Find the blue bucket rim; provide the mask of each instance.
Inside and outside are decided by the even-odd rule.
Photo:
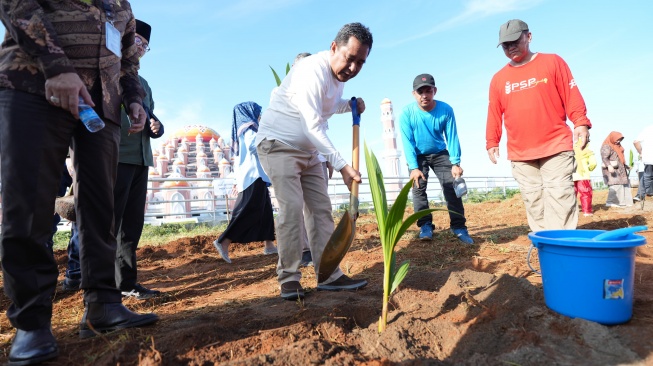
[[[527,235],[535,247],[539,248],[540,244],[544,244],[571,247],[601,249],[601,248],[612,249],[630,248],[640,246],[646,244],[646,237],[631,233],[621,237],[619,240],[605,240],[597,241],[591,240],[598,235],[607,232],[606,230],[575,229],[577,230],[546,230],[535,232],[531,232]],[[582,232],[581,236],[588,236],[579,238],[572,233]]]

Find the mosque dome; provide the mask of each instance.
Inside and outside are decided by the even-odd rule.
[[[196,140],[198,134],[204,142],[209,142],[212,138],[216,139],[220,137],[220,136],[216,131],[209,127],[201,125],[188,125],[180,129],[175,132],[174,137],[182,139],[182,141],[187,141],[191,139]]]
[[[390,99],[386,98],[384,98],[381,103],[382,104],[390,104],[392,103]]]
[[[164,188],[183,187],[189,187],[189,183],[185,181],[167,181],[162,185]]]

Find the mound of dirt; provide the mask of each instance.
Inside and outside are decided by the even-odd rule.
[[[341,265],[344,272],[357,278],[366,278],[370,285],[356,292],[315,292],[316,280],[313,268],[302,269],[302,284],[308,291],[304,301],[293,302],[280,300],[275,271],[277,256],[262,256],[263,243],[233,244],[231,265],[223,262],[211,244],[215,237],[201,236],[181,239],[160,246],[139,248],[139,277],[144,285],[164,291],[163,297],[144,301],[125,299],[125,305],[138,312],[156,312],[162,319],[153,326],[123,331],[88,340],[79,340],[77,332],[83,309],[81,293],[55,293],[53,329],[62,353],[54,364],[67,365],[306,365],[310,364],[345,365],[653,365],[653,247],[649,244],[638,248],[632,321],[622,325],[606,326],[580,319],[572,319],[553,312],[545,305],[540,277],[527,267],[526,254],[530,245],[524,208],[518,196],[509,200],[465,205],[469,230],[477,245],[469,246],[461,243],[448,231],[448,216],[438,211],[434,215],[434,240],[427,242],[416,239],[417,228],[413,227],[397,245],[397,263],[410,259],[410,268],[406,279],[392,297],[387,330],[379,335],[378,322],[381,311],[383,263],[376,218],[365,214],[358,219],[356,240]],[[605,191],[595,194],[595,216],[580,218],[579,229],[608,229],[651,223],[653,204],[622,209],[604,207]],[[0,318],[1,362],[5,362],[14,332],[5,316]],[[65,268],[66,252],[55,253],[62,275]],[[0,308],[6,311],[10,302],[4,295],[0,297]],[[651,242],[653,232],[646,231],[641,233]],[[534,268],[539,265],[536,254],[531,261]]]

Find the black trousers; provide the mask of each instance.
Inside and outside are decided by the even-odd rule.
[[[2,236],[0,240],[1,258],[5,292],[12,302],[6,313],[11,323],[17,329],[32,330],[49,325],[52,313],[52,297],[56,287],[58,271],[51,251],[45,245],[51,234],[55,198],[62,174],[62,169],[69,147],[73,149],[73,163],[77,174],[73,183],[76,196],[76,214],[79,226],[82,284],[85,302],[121,302],[121,295],[115,285],[114,263],[116,246],[113,228],[113,190],[116,174],[120,126],[107,121],[105,129],[92,134],[67,111],[50,105],[43,96],[7,89],[0,89],[0,144],[2,171]]]
[[[466,221],[462,199],[456,196],[453,186],[453,177],[451,173],[452,165],[449,159],[449,154],[446,150],[438,154],[420,155],[416,156],[419,168],[427,180],[420,179],[418,188],[412,187],[414,210],[415,212],[429,208],[428,203],[428,198],[426,192],[429,173],[429,168],[432,169],[438,179],[446,201],[450,219],[450,228],[455,229],[466,228]],[[417,221],[417,226],[420,227],[427,223],[432,224],[432,215],[428,214]]]
[[[116,235],[117,247],[115,265],[115,278],[117,289],[126,290],[131,290],[137,282],[137,266],[136,251],[142,232],[144,224],[144,214],[147,190],[148,166],[119,163],[116,183],[114,189],[114,200]]]

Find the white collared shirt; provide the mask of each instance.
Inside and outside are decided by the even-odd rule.
[[[311,153],[320,152],[338,172],[347,164],[326,134],[328,127],[328,120],[334,113],[345,113],[351,111],[349,101],[342,98],[344,83],[337,80],[333,74],[329,62],[329,51],[323,51],[306,58],[292,68],[279,87],[272,95],[269,107],[263,112],[256,138],[257,146],[263,139],[278,140],[294,148]]]

